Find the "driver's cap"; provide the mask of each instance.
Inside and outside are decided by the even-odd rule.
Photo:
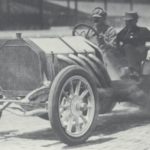
[[[107,13],[100,7],[96,7],[92,12],[92,17],[98,17],[96,18],[106,17],[107,15]]]

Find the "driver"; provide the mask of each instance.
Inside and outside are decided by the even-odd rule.
[[[115,29],[111,26],[108,25],[106,21],[107,17],[107,13],[101,8],[100,7],[96,7],[92,12],[92,17],[94,25],[94,27],[98,33],[98,39],[97,37],[98,45],[99,47],[102,52],[105,64],[107,65],[108,71],[114,79],[118,79],[120,78],[119,74],[120,68],[122,61],[120,55],[116,49],[116,41],[117,33]]]
[[[117,38],[117,46],[118,48],[125,57],[127,64],[128,71],[128,75],[130,75],[136,77],[140,77],[141,71],[141,65],[142,61],[146,58],[147,50],[145,46],[146,41],[150,41],[150,31],[146,28],[137,26],[138,18],[139,18],[137,13],[135,12],[127,12],[125,15],[124,20],[125,18],[125,27],[118,33]]]
[[[92,17],[94,25],[94,27],[98,33],[99,37],[98,35],[98,45],[101,49],[104,52],[110,49],[115,48],[116,45],[115,44],[116,34],[117,36],[115,29],[107,24],[106,21],[107,13],[101,8],[100,7],[96,7],[92,12]]]

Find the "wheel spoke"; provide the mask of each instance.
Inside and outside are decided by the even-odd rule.
[[[77,84],[75,91],[75,94],[78,95],[79,95],[80,92],[81,82],[80,80]]]
[[[70,110],[65,110],[65,112],[64,110],[62,114],[61,112],[62,117],[62,121],[68,121],[68,120],[70,116]]]
[[[69,108],[70,104],[68,103],[69,104],[61,105],[60,104],[59,110],[60,115],[62,113],[67,109]]]
[[[75,123],[76,131],[77,132],[79,132],[81,129],[79,121],[79,118],[77,117],[75,117],[75,121],[76,125]]]
[[[81,108],[80,106],[81,110],[81,111],[85,111],[88,110],[89,106],[88,108],[88,104],[83,102],[83,103],[80,104]]]
[[[59,111],[60,114],[62,114],[65,110],[63,106],[60,106]]]
[[[88,104],[87,107],[87,109],[90,109],[94,107],[90,104]]]
[[[73,117],[71,117],[68,124],[66,129],[68,132],[72,132],[73,122]]]
[[[73,83],[71,80],[70,85],[70,95],[73,95],[74,94],[74,90]]]
[[[85,90],[81,93],[80,98],[82,99],[87,95],[89,91],[87,89]]]
[[[87,122],[87,121],[86,117],[85,117],[82,115],[80,115],[80,117],[84,123],[85,125]]]
[[[62,93],[67,99],[69,96],[66,91],[63,90]]]
[[[93,108],[93,106],[91,102],[91,97],[89,96],[88,98],[87,109],[89,109]]]
[[[62,124],[62,128],[63,126],[66,130],[68,123],[66,120],[61,119]]]
[[[62,102],[61,100],[60,107],[61,107],[65,108],[69,106],[70,102],[69,104],[69,98],[67,98],[63,97]]]
[[[66,102],[66,98],[64,96],[61,102],[61,106],[64,106]]]

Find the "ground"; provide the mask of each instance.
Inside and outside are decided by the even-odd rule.
[[[136,107],[125,103],[122,104],[117,104],[113,112],[105,115],[100,115],[97,122],[97,127],[93,134],[88,141],[81,145],[72,147],[69,147],[61,142],[59,140],[55,135],[53,131],[50,126],[50,122],[36,117],[26,117],[16,116],[9,112],[5,111],[1,119],[0,124],[0,147],[4,150],[8,150],[12,149],[17,150],[31,150],[33,149],[44,150],[74,149],[85,150],[83,149],[96,150],[104,149],[107,150],[137,150],[137,149],[142,150],[150,150],[150,141],[149,143],[150,135],[150,115],[145,113]]]

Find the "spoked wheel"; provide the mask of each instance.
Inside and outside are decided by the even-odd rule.
[[[60,140],[69,145],[73,145],[83,143],[91,134],[96,125],[96,122],[99,110],[99,106],[98,101],[96,87],[91,77],[88,72],[87,72],[82,68],[78,66],[69,66],[64,69],[57,75],[52,84],[52,86],[50,90],[49,101],[49,115],[52,127],[60,139]]]
[[[94,40],[97,40],[98,34],[98,33],[92,26],[84,24],[80,24],[76,25],[73,29],[72,34],[74,36],[82,36],[89,40],[94,42]]]

